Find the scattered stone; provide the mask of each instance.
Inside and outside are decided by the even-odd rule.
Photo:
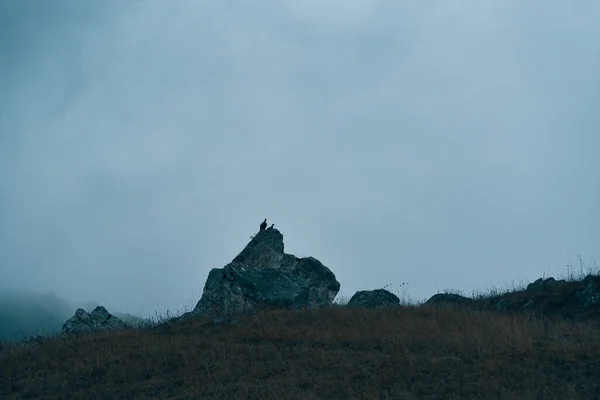
[[[394,294],[384,289],[379,289],[375,290],[357,291],[351,298],[347,304],[347,306],[352,307],[377,308],[382,308],[398,306],[400,301],[400,299]]]

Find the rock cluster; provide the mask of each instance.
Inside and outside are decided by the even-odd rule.
[[[312,309],[331,305],[341,286],[332,271],[315,258],[311,257],[300,258],[284,252],[283,234],[272,226],[259,231],[239,254],[228,264],[222,268],[214,268],[208,274],[201,297],[193,310],[172,321],[188,318],[210,316],[214,325],[235,323],[237,315],[270,308],[300,309],[307,308]],[[543,315],[559,315],[565,317],[586,319],[600,316],[600,275],[590,275],[579,281],[556,280],[552,278],[539,279],[529,284],[524,290],[490,297],[471,298],[451,293],[438,293],[425,302],[424,306],[438,306],[447,305],[467,307],[474,312],[488,311],[505,312],[525,311]],[[124,329],[126,325],[123,320],[111,314],[102,306],[97,306],[90,314],[81,308],[61,327],[64,334],[76,334],[97,331]],[[401,299],[384,289],[357,291],[347,303],[348,307],[383,308],[398,306]],[[144,321],[131,319],[137,324],[143,326]]]
[[[478,299],[473,299],[455,294],[445,293],[436,294],[426,301],[424,305],[455,305],[468,306],[473,309],[481,311],[514,312],[531,312],[538,315],[557,316],[573,319],[583,319],[600,318],[600,275],[588,275],[583,280],[575,281],[557,280],[551,277],[546,279],[541,278],[527,285],[525,290],[508,293],[501,295]]]
[[[111,330],[118,330],[126,327],[125,323],[118,318],[112,315],[102,306],[97,306],[91,313],[87,313],[85,310],[80,308],[76,310],[75,315],[68,320],[63,324],[62,331],[65,334],[79,334]]]

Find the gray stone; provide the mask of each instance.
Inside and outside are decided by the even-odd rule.
[[[78,334],[112,330],[124,329],[126,327],[125,323],[118,318],[112,315],[102,306],[97,306],[89,315],[86,311],[80,308],[76,310],[75,315],[63,324],[62,331],[65,334]]]
[[[399,305],[400,299],[394,294],[384,289],[376,289],[378,290],[362,291],[356,292],[351,298],[347,304],[347,306],[352,307],[377,308],[381,308],[397,306]]]
[[[202,296],[193,311],[185,314],[181,318],[205,316],[206,315],[227,316],[232,314],[253,312],[266,308],[315,308],[331,304],[340,289],[340,285],[332,271],[314,257],[298,258],[284,252],[283,235],[276,229],[272,227],[257,233],[239,255],[234,258],[232,262],[222,268],[211,269],[205,284]]]
[[[471,304],[473,301],[473,299],[453,293],[439,293],[434,295],[423,304],[426,305],[460,305]]]

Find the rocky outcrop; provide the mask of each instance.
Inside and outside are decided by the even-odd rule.
[[[375,308],[383,308],[397,306],[399,305],[400,299],[394,294],[384,289],[376,289],[378,290],[358,291],[353,295],[347,304],[347,306],[352,307]]]
[[[284,252],[283,235],[276,229],[272,227],[257,233],[239,255],[235,257],[231,263],[222,268],[216,268],[211,270],[206,281],[202,296],[193,311],[184,314],[183,318],[210,315],[221,317],[238,313],[251,312],[264,308],[314,308],[331,304],[340,289],[340,285],[332,271],[313,257],[299,258]]]
[[[65,334],[79,334],[111,330],[118,330],[126,327],[125,323],[118,318],[112,315],[103,306],[97,306],[89,315],[86,311],[80,308],[76,310],[75,315],[64,323],[61,331]]]
[[[473,303],[473,299],[458,294],[452,293],[439,293],[434,295],[423,304],[426,305],[436,305],[434,306],[443,305],[465,305]]]
[[[474,311],[513,312],[526,312],[541,316],[548,316],[582,320],[583,319],[600,319],[600,275],[589,275],[582,279],[570,281],[564,280],[557,280],[551,277],[546,279],[539,279],[527,285],[524,290],[510,292],[500,295],[473,299],[456,294],[446,293],[440,293],[433,296],[423,304],[426,305],[448,305],[465,306]]]
[[[529,291],[541,291],[546,290],[554,286],[555,286],[567,283],[565,280],[555,280],[552,276],[546,279],[540,278],[533,282],[527,285],[526,290]]]
[[[481,309],[508,312],[524,311],[533,313],[537,315],[553,316],[574,319],[592,319],[600,318],[600,275],[589,275],[582,279],[575,281],[557,280],[553,278],[539,279],[527,285],[525,290],[482,300]]]

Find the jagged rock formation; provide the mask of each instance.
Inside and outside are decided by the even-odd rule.
[[[293,255],[284,253],[283,235],[275,228],[271,227],[263,231],[259,231],[256,235],[233,261],[224,267],[211,269],[206,281],[202,296],[193,311],[184,314],[183,318],[210,315],[222,317],[238,313],[252,312],[262,308],[276,307],[281,308],[314,308],[331,304],[340,289],[340,284],[331,270],[314,257],[298,258]]]
[[[351,298],[347,304],[347,306],[353,307],[376,308],[383,308],[397,306],[399,305],[400,299],[394,294],[384,289],[376,289],[378,290],[360,291],[356,292]]]
[[[126,327],[125,323],[118,318],[112,315],[102,306],[98,306],[89,314],[84,310],[79,307],[73,317],[66,321],[62,328],[62,332],[65,334],[78,334],[109,330],[115,330],[122,329]]]

